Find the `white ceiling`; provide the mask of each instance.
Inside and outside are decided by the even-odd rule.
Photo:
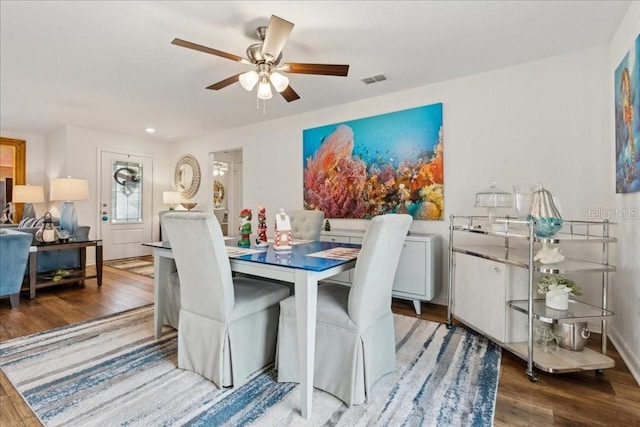
[[[346,1],[288,2],[87,1],[48,1],[24,2],[0,1],[0,125],[1,129],[44,134],[65,125],[113,131],[143,137],[146,126],[156,128],[155,140],[171,141],[296,114],[599,45],[609,43],[628,8],[630,1],[526,1],[366,2]],[[176,37],[245,57],[247,46],[258,41],[253,34],[258,25],[266,25],[271,13],[296,24],[283,50],[283,62],[350,64],[349,77],[336,77],[290,74],[290,84],[302,98],[289,104],[277,94],[266,103],[266,112],[256,109],[256,96],[235,84],[220,91],[205,90],[208,85],[251,68],[247,65],[169,44]],[[389,80],[366,86],[360,78],[384,72]]]

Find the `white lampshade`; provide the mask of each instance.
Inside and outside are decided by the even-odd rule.
[[[241,74],[239,77],[239,82],[245,90],[250,91],[254,88],[259,79],[259,74],[253,70],[246,73]]]
[[[271,99],[273,95],[272,96],[271,86],[268,79],[266,75],[261,78],[261,79],[260,83],[258,87],[257,97],[264,100]]]
[[[289,84],[289,80],[287,77],[280,73],[276,72],[272,72],[270,75],[270,80],[277,92],[282,92],[287,88]]]
[[[20,203],[42,203],[45,201],[44,196],[44,190],[43,186],[31,185],[15,185],[13,188],[13,202]]]
[[[164,191],[163,194],[163,203],[166,204],[173,205],[178,204],[182,202],[182,197],[180,192],[174,191]]]
[[[52,178],[50,184],[50,201],[62,201],[85,200],[89,199],[88,190],[88,181],[85,179],[76,179],[70,177],[66,178]]]

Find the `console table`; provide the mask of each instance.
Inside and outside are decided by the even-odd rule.
[[[95,278],[99,287],[102,285],[102,273],[103,261],[102,240],[88,240],[84,241],[80,241],[48,243],[42,243],[31,246],[29,256],[29,298],[34,300],[36,293],[36,289],[67,283],[82,281]],[[39,253],[55,250],[59,250],[76,249],[80,249],[80,267],[82,271],[81,275],[61,279],[56,281],[50,280],[37,280],[37,257]],[[86,275],[86,247],[95,247],[96,255],[96,275]]]

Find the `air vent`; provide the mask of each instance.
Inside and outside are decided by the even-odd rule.
[[[366,84],[371,84],[386,80],[387,80],[387,77],[383,74],[379,74],[375,75],[362,78],[361,81]]]

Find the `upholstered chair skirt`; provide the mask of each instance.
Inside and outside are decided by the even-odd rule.
[[[178,324],[178,367],[193,371],[214,382],[218,387],[241,386],[251,374],[274,360],[278,326],[279,302],[289,295],[289,289],[284,285],[243,277],[232,278],[230,264],[220,226],[213,214],[201,213],[184,214],[171,213],[163,216],[163,227],[166,231],[171,245],[177,268],[177,276],[170,276],[169,299],[179,289],[180,299],[172,301],[180,306]],[[175,318],[166,320],[175,322]]]
[[[395,340],[393,316],[391,309],[391,295],[394,277],[406,234],[412,221],[411,216],[392,214],[378,216],[371,220],[367,228],[355,267],[352,287],[330,283],[318,287],[315,351],[314,386],[334,395],[349,405],[363,403],[370,394],[373,384],[381,377],[395,368]],[[295,297],[290,297],[280,303],[281,310],[278,337],[278,353],[277,358],[278,382],[299,382]]]
[[[316,329],[315,363],[314,370],[314,386],[330,393],[350,405],[363,403],[375,381],[395,369],[395,341],[393,317],[392,313],[385,313],[363,332],[359,332],[358,326],[351,321],[347,313],[346,305],[350,288],[343,285],[329,283],[318,287],[318,305]],[[281,308],[278,339],[278,346],[289,351],[279,351],[277,360],[278,382],[299,382],[299,375],[297,353],[290,349],[297,349],[295,306],[295,299],[287,299],[281,303]],[[365,370],[365,354],[367,358]]]

